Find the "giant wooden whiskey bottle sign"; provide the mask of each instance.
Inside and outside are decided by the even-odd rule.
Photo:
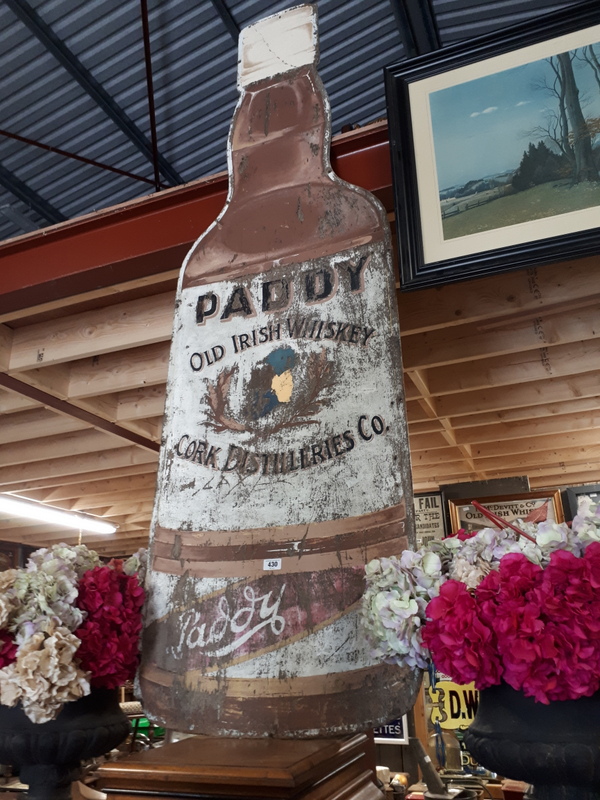
[[[300,6],[246,28],[241,36],[240,97],[230,136],[230,190],[227,205],[215,224],[197,242],[185,261],[178,290],[169,373],[164,435],[152,533],[149,607],[140,680],[146,709],[170,728],[209,734],[307,736],[362,730],[402,714],[412,703],[417,681],[409,670],[373,663],[358,626],[358,608],[364,585],[364,564],[372,558],[398,553],[406,544],[406,514],[409,470],[394,282],[385,212],[371,195],[338,179],[329,169],[329,110],[316,69],[316,30],[313,6]]]

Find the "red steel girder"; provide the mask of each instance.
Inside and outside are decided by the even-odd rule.
[[[0,314],[164,272],[178,268],[191,245],[219,214],[225,202],[228,178],[226,172],[56,225],[0,244]],[[336,137],[332,142],[332,166],[340,177],[377,194],[387,207],[391,208],[391,167],[387,124],[383,122]]]

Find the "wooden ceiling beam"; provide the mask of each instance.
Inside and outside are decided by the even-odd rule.
[[[600,384],[597,373],[590,372],[565,378],[549,378],[543,381],[533,381],[503,388],[493,388],[482,390],[467,391],[456,394],[451,394],[435,398],[435,408],[439,417],[466,417],[484,412],[494,411],[503,412],[507,409],[522,408],[573,400],[583,397],[597,397]]]
[[[437,420],[437,416],[432,408],[428,409],[424,407],[418,398],[413,400],[406,397],[406,409],[409,422],[429,422]],[[404,377],[405,392],[412,383],[408,374],[407,373]]]
[[[89,542],[102,541],[113,541],[118,537],[129,538],[143,534],[148,536],[148,526],[140,524],[132,524],[121,519],[107,520],[118,526],[117,532],[110,534],[101,534],[83,531],[81,532],[83,543],[89,546]],[[42,533],[45,542],[49,545],[63,541],[65,537],[71,539],[79,539],[79,529],[53,526],[48,526],[48,530]]]
[[[489,476],[490,471],[498,472],[507,468],[513,471],[519,464],[522,469],[551,464],[553,468],[562,463],[576,464],[587,461],[589,457],[586,453],[600,453],[600,435],[590,437],[585,431],[574,434],[566,434],[558,438],[554,435],[542,436],[523,440],[520,445],[519,440],[510,440],[473,447],[471,460],[464,459],[455,448],[443,448],[420,452],[411,452],[411,462],[414,475],[422,476],[425,470],[438,472],[442,469],[465,472],[467,467],[469,472],[484,478]],[[475,469],[470,468],[470,461],[474,463]],[[518,474],[524,473],[520,469]]]
[[[37,408],[11,415],[10,424],[5,420],[4,424],[0,425],[0,444],[12,443],[44,437],[65,434],[91,427],[82,421],[69,416],[55,413],[44,408]]]
[[[530,475],[530,484],[532,489],[550,487],[559,487],[583,485],[589,484],[596,485],[599,481],[599,474],[597,464],[590,464],[586,465],[574,465],[563,472],[558,471],[545,475]]]
[[[452,417],[451,422],[454,430],[491,425],[501,425],[519,422],[535,421],[540,419],[571,415],[595,413],[600,407],[600,396],[592,395],[586,397],[578,397],[573,400],[551,403],[542,403],[538,405],[525,405],[515,408],[508,408],[490,412],[474,413],[469,416]]]
[[[104,481],[89,481],[88,483],[64,484],[49,491],[45,489],[40,489],[28,492],[28,496],[47,503],[71,501],[74,508],[97,507],[108,504],[114,499],[119,500],[126,497],[130,499],[139,493],[154,492],[156,480],[154,473],[150,473],[114,479],[108,479]]]
[[[118,539],[122,540],[133,539],[143,536],[148,537],[148,529],[138,524],[138,526],[129,526],[125,529],[119,529],[116,533],[110,534],[101,534],[86,532],[82,532],[82,543],[95,550],[95,544],[113,543]],[[46,534],[45,541],[48,546],[61,542],[65,538],[69,540],[77,540],[79,537],[79,531],[74,529],[57,529]]]
[[[425,483],[438,486],[444,484],[458,482],[462,482],[481,479],[481,475],[475,471],[471,470],[461,461],[454,461],[446,464],[420,465],[416,465],[412,467],[412,476],[415,486]]]
[[[485,479],[511,477],[517,475],[527,475],[532,482],[535,478],[537,483],[553,479],[545,485],[568,485],[570,475],[585,472],[596,476],[597,480],[585,481],[593,483],[600,483],[598,461],[594,454],[599,447],[595,446],[589,459],[580,453],[576,454],[573,461],[561,461],[559,451],[542,451],[530,455],[525,464],[518,462],[511,456],[486,459],[484,464],[478,459],[478,472],[469,472],[462,463],[450,462],[446,465],[442,464],[434,465],[415,466],[412,473],[415,491],[422,491],[422,486],[437,487],[443,484]],[[561,474],[562,480],[557,480]]]
[[[152,386],[144,386],[124,392],[118,393],[117,402],[116,421],[123,423],[134,419],[162,416],[164,409],[166,388],[165,384],[159,384]]]
[[[40,403],[28,397],[26,397],[16,392],[4,389],[0,389],[0,415],[18,413],[27,409],[40,408]]]
[[[159,419],[154,418],[149,420],[130,420],[119,425],[120,428],[125,428],[158,444],[160,444],[162,433],[163,420],[161,416]]]
[[[564,463],[576,465],[596,460],[596,464],[600,464],[600,444],[596,444],[562,448],[561,443],[554,438],[555,447],[551,449],[516,453],[504,458],[494,455],[473,458],[479,470],[486,473],[492,471],[496,472],[505,468],[503,461],[505,460],[512,470],[513,474],[528,474],[528,470],[538,468],[542,466],[550,466],[555,469],[557,465]]]
[[[6,325],[0,324],[0,371],[5,373],[8,369],[13,342],[14,332],[9,328]]]
[[[29,386],[38,389],[54,398],[67,401],[69,394],[70,368],[70,364],[60,364],[41,369],[37,368],[19,373],[18,376],[13,376],[6,373],[7,378],[11,378],[14,383],[24,385],[21,390],[25,391],[25,387]]]
[[[107,451],[101,451],[31,463],[0,467],[0,490],[6,491],[30,481],[46,478],[52,478],[57,485],[59,477],[76,476],[80,481],[82,473],[93,473],[141,464],[157,464],[158,454],[138,447],[131,446]]]
[[[170,348],[169,342],[157,344],[99,356],[71,363],[68,392],[70,399],[78,399],[98,395],[135,389],[141,386],[163,385],[166,381]]]
[[[51,321],[42,322],[11,331],[0,325],[0,353],[9,348],[8,368],[12,371],[33,369],[43,364],[60,363],[168,340],[171,334],[174,296],[169,292]],[[539,348],[541,344],[554,345],[598,336],[596,309],[600,299],[590,300],[588,286],[585,302],[594,306],[558,318],[552,308],[542,308],[538,317],[513,323],[508,330],[488,330],[485,334],[475,325],[462,325],[454,337],[448,329],[425,332],[417,338],[404,328],[403,335],[405,367],[411,369],[487,357],[491,355]],[[511,281],[519,280],[518,273],[510,273],[502,278],[509,293]],[[502,326],[501,316],[493,321],[496,326]],[[485,317],[489,328],[489,309]],[[426,294],[440,290],[425,290]],[[410,294],[412,298],[424,293]]]
[[[448,441],[442,432],[411,434],[409,431],[409,441],[411,453],[426,450],[430,450],[448,447]]]
[[[434,368],[427,370],[427,382],[429,394],[437,396],[480,389],[497,388],[538,380],[542,386],[545,379],[572,376],[587,372],[596,372],[600,363],[600,339],[553,346],[466,363],[459,366],[455,365]]]
[[[142,463],[89,472],[59,475],[49,475],[43,478],[28,480],[22,480],[7,490],[0,490],[17,494],[21,493],[25,496],[29,496],[29,492],[34,492],[40,490],[50,493],[58,487],[67,486],[85,481],[86,477],[92,482],[98,480],[127,478],[131,476],[151,475],[155,477],[156,469],[156,461],[151,460],[147,463]],[[50,502],[49,498],[39,498],[43,501]]]
[[[139,549],[148,547],[148,536],[132,540],[124,543],[124,547],[118,541],[113,544],[109,544],[102,546],[96,546],[96,551],[103,557],[127,557],[136,553]]]
[[[122,516],[130,523],[132,517],[138,518],[142,513],[149,520],[152,514],[154,499],[154,492],[150,491],[146,499],[140,497],[132,501],[131,496],[128,500],[124,499],[120,502],[112,502],[101,515],[108,517],[115,518]]]
[[[450,464],[459,465],[459,469],[464,464],[468,466],[470,472],[476,472],[471,462],[471,458],[465,459],[462,454],[459,448],[455,446],[446,446],[446,447],[433,450],[411,452],[411,463],[414,470],[425,467],[434,467],[443,464]]]
[[[504,422],[497,424],[460,428],[457,433],[461,442],[475,446],[487,442],[497,442],[510,439],[521,440],[546,434],[559,435],[567,435],[576,431],[587,431],[586,435],[600,438],[600,409],[590,412],[573,413],[557,416],[544,416],[513,422]],[[435,434],[416,434],[410,436],[411,446],[414,438],[416,443],[428,441],[419,437],[431,436]]]
[[[538,316],[532,319],[507,322],[503,318],[492,319],[485,327],[481,322],[450,328],[437,329],[416,335],[403,334],[402,339],[402,349],[404,368],[408,371],[461,363],[479,359],[486,361],[490,358],[553,346],[600,338],[600,326],[598,322],[598,309],[600,305],[600,296],[596,295],[593,300],[586,301],[590,306],[570,314],[559,313],[553,308],[540,310]]]
[[[7,371],[15,372],[82,359],[170,340],[172,334],[174,294],[170,292],[109,306],[19,328],[13,332]],[[0,355],[2,351],[2,338],[0,332]]]
[[[24,518],[12,517],[4,513],[0,513],[0,539],[7,541],[16,541],[12,536],[25,537],[32,535],[37,535],[44,536],[51,533],[56,530],[56,526],[42,523],[38,521]],[[68,530],[62,528],[59,530]]]
[[[67,457],[71,457],[123,448],[123,443],[121,439],[93,429],[89,429],[52,436],[8,444],[0,449],[0,470],[4,467],[23,464],[30,464],[37,461],[47,461]]]
[[[485,322],[500,317],[533,312],[555,305],[563,307],[566,301],[577,303],[590,298],[590,276],[598,272],[598,258],[594,256],[587,258],[491,276],[468,282],[468,291],[464,282],[452,283],[416,292],[398,292],[400,326],[404,334],[425,332],[431,330],[476,322]]]
[[[496,457],[500,459],[507,456],[537,452],[542,453],[553,450],[558,447],[563,451],[567,448],[572,449],[584,448],[588,446],[600,446],[600,430],[565,431],[558,436],[554,433],[492,441],[471,446],[474,460]]]
[[[102,431],[123,441],[130,442],[153,451],[158,451],[158,446],[156,442],[148,438],[115,423],[88,410],[72,404],[53,394],[38,387],[35,383],[40,383],[34,379],[39,371],[35,370],[31,373],[21,373],[20,377],[33,378],[33,385],[5,374],[0,373],[0,385],[21,393],[34,399],[45,406],[62,413],[75,417],[89,424],[99,431]],[[47,368],[51,371],[62,368],[67,365],[60,365]]]
[[[132,501],[132,495],[130,491],[118,491],[110,494],[90,495],[59,501],[62,507],[68,504],[70,510],[85,513],[108,515],[129,513],[129,510],[152,510],[155,488],[153,484],[137,490],[134,501]]]
[[[141,512],[137,514],[132,514],[127,517],[129,524],[133,525],[138,524],[143,525],[149,532],[152,518],[152,513]]]
[[[132,293],[137,293],[141,291],[153,293],[151,287],[158,286],[163,289],[170,288],[174,297],[176,283],[181,265],[177,265],[174,269],[121,282],[104,286],[84,292],[72,294],[52,301],[42,302],[23,308],[17,308],[0,314],[0,324],[5,323],[10,327],[11,322],[22,324],[23,320],[39,318],[41,316],[53,316],[57,311],[65,314],[65,309],[86,306],[92,306],[104,300],[109,304],[111,299],[118,299]]]

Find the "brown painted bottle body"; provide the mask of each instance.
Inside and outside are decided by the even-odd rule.
[[[225,210],[191,250],[182,270],[176,309],[160,470],[152,533],[150,599],[140,680],[147,709],[169,727],[201,733],[252,736],[319,736],[363,730],[390,720],[412,706],[418,678],[407,670],[373,662],[361,634],[359,614],[365,562],[398,553],[407,543],[406,507],[411,501],[395,289],[386,216],[375,197],[338,179],[329,168],[329,108],[312,56],[290,70],[247,80],[232,125],[230,141],[230,192]],[[298,25],[313,24],[310,7],[299,7]]]

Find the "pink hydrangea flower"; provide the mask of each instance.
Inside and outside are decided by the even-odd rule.
[[[459,682],[466,683],[474,682],[479,689],[500,683],[500,666],[495,638],[492,629],[481,620],[474,597],[462,582],[450,580],[441,586],[439,595],[429,602],[426,610],[428,621],[422,633],[423,640],[432,654],[436,666]]]
[[[84,573],[79,584],[78,608],[87,612],[87,619],[74,633],[81,641],[77,656],[83,669],[90,672],[90,683],[93,687],[116,688],[134,677],[139,657],[139,637],[142,625],[141,611],[144,601],[144,592],[136,577],[125,574],[122,570],[106,567],[97,567]]]
[[[592,695],[600,688],[600,543],[593,543],[580,558],[568,551],[557,550],[551,554],[549,564],[545,569],[531,562],[522,554],[510,553],[501,559],[498,571],[492,571],[471,593],[461,582],[449,581],[441,587],[439,597],[431,601],[427,608],[428,621],[423,631],[423,637],[437,666],[460,683],[474,682],[479,689],[505,681],[515,689],[543,703]]]
[[[13,635],[8,631],[4,630],[0,630],[0,669],[4,668],[12,663],[16,660],[17,650],[17,646]]]

